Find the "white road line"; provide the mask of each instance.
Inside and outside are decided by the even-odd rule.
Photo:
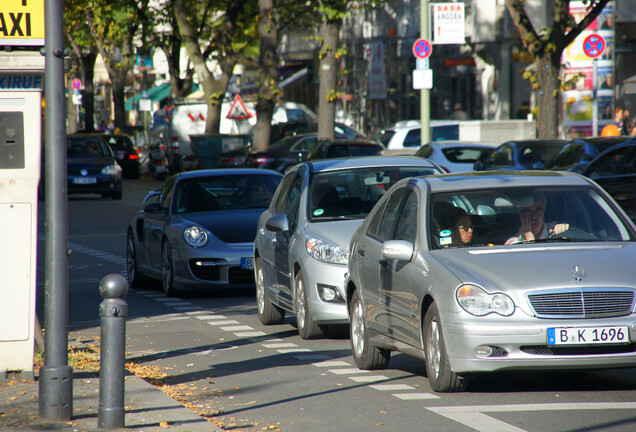
[[[158,297],[154,298],[155,301],[167,303],[172,302],[174,302],[179,299],[177,299],[172,297]]]
[[[286,349],[278,349],[277,351],[284,354],[298,352],[311,352],[311,349],[305,348],[290,348]]]
[[[268,335],[264,332],[260,331],[253,331],[251,332],[243,332],[233,333],[238,337],[243,337],[248,338],[253,337],[264,336]]]
[[[372,382],[385,381],[389,379],[388,377],[380,375],[370,375],[368,376],[353,376],[349,377],[350,380],[361,383],[368,382]]]
[[[223,319],[227,319],[227,317],[222,315],[197,315],[196,318],[200,320],[208,320]]]
[[[317,363],[313,363],[314,366],[321,367],[329,367],[346,366],[350,366],[350,364],[346,362],[342,361],[325,361]]]
[[[208,324],[215,326],[229,325],[236,324],[240,324],[238,321],[234,320],[225,320],[223,321],[208,321]]]
[[[473,406],[435,407],[425,407],[431,411],[481,432],[526,432],[525,430],[488,416],[483,413],[508,412],[528,412],[551,411],[584,410],[599,410],[620,409],[625,410],[636,409],[636,402],[614,402],[600,403],[589,402],[587,403],[571,403],[537,404],[501,405]]]
[[[174,301],[172,302],[166,302],[163,304],[170,306],[184,306],[188,305],[193,306],[192,303],[188,302]]]
[[[440,399],[438,398],[440,397],[430,393],[402,393],[398,394],[394,394],[391,396],[394,396],[402,400],[413,400],[436,399]]]
[[[391,391],[408,390],[412,390],[416,389],[412,386],[404,384],[377,384],[373,385],[370,385],[371,388],[382,391]]]
[[[263,347],[275,349],[280,348],[284,348],[297,347],[299,346],[293,343],[268,343],[262,345]]]
[[[249,330],[253,330],[253,328],[247,325],[237,325],[239,326],[235,326],[221,327],[222,330],[227,331],[236,331]]]
[[[149,297],[153,297],[155,298],[160,297],[164,297],[165,295],[161,293],[152,292],[146,291],[136,291],[139,293],[145,296]]]
[[[191,311],[203,309],[199,306],[191,305],[189,306],[179,306],[175,307],[176,310],[183,311]],[[191,312],[187,312],[185,313],[189,313]]]
[[[350,374],[354,374],[367,373],[370,371],[366,370],[362,370],[357,368],[349,368],[345,369],[333,369],[328,371],[330,372],[339,375]]]
[[[330,359],[331,357],[327,355],[323,354],[312,354],[310,355],[305,355],[295,356],[296,359],[304,361],[320,360],[325,359]]]

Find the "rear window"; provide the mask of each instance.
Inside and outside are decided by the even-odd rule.
[[[106,156],[111,156],[109,149],[101,138],[85,137],[79,138],[75,137],[67,139],[67,157],[72,159],[75,158],[99,157]]]
[[[327,153],[327,158],[347,157],[364,156],[368,156],[377,155],[383,148],[382,146],[370,145],[366,144],[356,145],[340,145],[336,144],[336,145],[329,146]]]
[[[444,149],[442,151],[448,161],[455,163],[474,163],[479,161],[486,157],[491,153],[492,153],[494,149],[481,148],[475,147],[457,147]]]
[[[107,137],[108,142],[111,147],[114,151],[129,151],[133,150],[133,145],[130,139],[126,137],[116,137]]]

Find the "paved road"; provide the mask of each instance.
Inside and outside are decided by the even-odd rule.
[[[180,389],[190,402],[222,423],[227,430],[251,432],[270,430],[291,432],[366,431],[412,431],[417,430],[507,432],[592,431],[633,431],[636,427],[636,369],[592,372],[528,373],[493,374],[478,377],[465,394],[436,394],[430,389],[422,362],[400,354],[394,354],[387,370],[362,372],[353,365],[346,329],[335,329],[327,340],[305,341],[298,336],[293,315],[280,326],[262,326],[258,320],[252,291],[219,295],[183,295],[171,299],[152,288],[130,292],[127,298],[130,306],[127,328],[127,357],[138,364],[160,367],[168,376],[163,382]],[[71,329],[83,333],[86,341],[97,340],[97,308],[101,300],[97,292],[99,281],[106,274],[123,272],[125,264],[125,233],[127,221],[137,209],[146,190],[158,185],[147,181],[130,181],[125,183],[124,198],[121,202],[89,197],[69,199],[69,241],[73,253],[69,260]]]

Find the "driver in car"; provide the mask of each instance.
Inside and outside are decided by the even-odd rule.
[[[546,197],[542,195],[534,196],[533,204],[529,206],[521,207],[519,209],[520,224],[519,235],[512,237],[505,242],[506,245],[524,242],[531,242],[540,239],[544,239],[551,235],[556,235],[568,230],[571,227],[566,223],[558,223],[554,222],[544,223],[544,217],[546,205]]]

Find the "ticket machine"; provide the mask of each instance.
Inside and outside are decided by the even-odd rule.
[[[42,71],[19,68],[8,71],[1,67],[0,72],[0,379],[9,372],[17,371],[27,375],[33,372],[33,366],[36,318],[35,312],[36,292],[37,224],[38,188],[41,161]],[[30,85],[26,87],[27,82],[39,83],[39,87]],[[7,82],[16,84],[7,88]],[[10,64],[4,61],[2,66]]]

